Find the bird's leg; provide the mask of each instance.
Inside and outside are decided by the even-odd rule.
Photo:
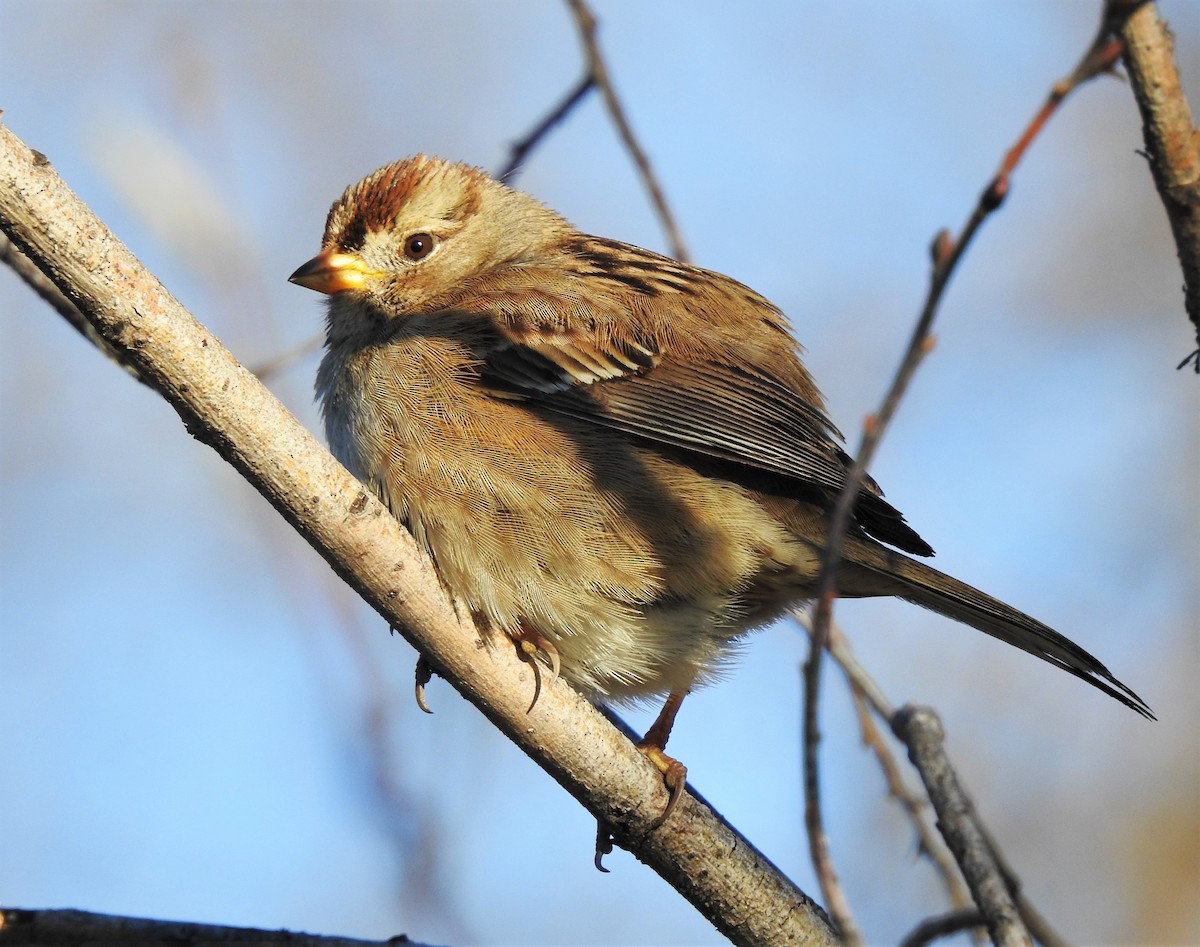
[[[664,810],[653,822],[651,829],[657,828],[665,822],[682,797],[686,783],[687,768],[683,763],[665,753],[665,747],[681,704],[688,691],[678,690],[669,693],[660,712],[652,725],[638,744],[638,748],[661,772],[670,797]]]
[[[670,691],[659,714],[645,735],[637,744],[638,749],[659,769],[670,795],[664,810],[651,824],[650,831],[660,827],[667,819],[682,797],[686,784],[687,769],[683,763],[665,753],[665,747],[681,704],[688,690]],[[613,850],[613,835],[601,820],[598,825],[594,862],[596,869],[606,873],[602,858]]]
[[[531,712],[536,705],[541,693],[542,682],[539,655],[543,656],[549,665],[551,673],[551,681],[558,678],[560,671],[560,657],[554,644],[535,630],[522,623],[518,631],[508,633],[515,646],[518,657],[530,664],[533,670],[535,687],[533,697],[527,711]]]

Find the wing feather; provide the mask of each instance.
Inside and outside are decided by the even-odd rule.
[[[501,337],[482,354],[481,382],[498,397],[535,401],[548,410],[673,448],[693,452],[751,471],[783,478],[796,494],[832,503],[844,485],[850,459],[840,446],[841,435],[821,409],[790,386],[764,372],[711,359],[676,360],[659,346],[608,332],[522,323],[519,311],[544,312],[551,308],[545,300],[533,307],[527,294],[518,309],[505,304],[502,319],[494,320]],[[868,479],[860,495],[856,515],[863,528],[896,547],[915,554],[931,555],[933,551],[904,521],[903,516],[882,498],[878,485]]]

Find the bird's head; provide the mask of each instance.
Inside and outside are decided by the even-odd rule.
[[[381,321],[439,309],[439,301],[471,280],[499,267],[537,262],[574,231],[564,219],[529,196],[502,185],[477,168],[419,155],[384,167],[347,189],[329,210],[321,252],[290,275],[290,282],[331,295],[330,335],[352,334],[360,324],[378,325]]]

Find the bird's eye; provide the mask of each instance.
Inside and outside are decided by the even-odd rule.
[[[413,261],[421,260],[431,252],[434,246],[434,238],[428,233],[421,232],[408,236],[404,244],[404,252],[407,258]]]

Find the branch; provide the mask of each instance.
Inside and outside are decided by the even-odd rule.
[[[689,259],[688,251],[648,158],[635,137],[609,76],[596,36],[596,18],[583,0],[567,0],[579,31],[588,65],[588,80],[600,90],[607,109],[622,141],[634,160],[666,234],[672,257],[685,262]]]
[[[843,902],[829,857],[820,804],[818,746],[821,739],[818,718],[818,705],[822,656],[829,643],[836,574],[846,531],[849,527],[866,471],[923,357],[932,349],[932,324],[950,278],[984,221],[1001,206],[1009,191],[1011,176],[1027,149],[1062,102],[1078,86],[1096,76],[1111,71],[1123,47],[1114,32],[1122,23],[1106,7],[1098,32],[1072,73],[1053,85],[1045,101],[1001,163],[999,170],[984,190],[957,240],[945,230],[936,235],[932,245],[933,264],[928,292],[900,365],[877,413],[867,418],[861,443],[833,510],[816,589],[810,655],[804,670],[803,758],[806,826],[809,834],[811,858],[835,922],[841,923],[838,911]]]
[[[977,824],[973,806],[958,781],[944,751],[944,733],[937,715],[931,709],[909,705],[899,710],[893,718],[894,733],[908,746],[910,758],[920,774],[937,813],[939,827],[963,873],[977,906],[985,919],[994,944],[998,947],[1020,947],[1033,944],[985,837]]]
[[[842,671],[851,692],[863,742],[873,753],[882,770],[889,793],[901,807],[916,831],[920,853],[930,860],[942,881],[954,911],[949,917],[960,916],[971,908],[972,903],[958,867],[944,840],[928,823],[926,812],[929,805],[928,798],[909,790],[890,747],[875,724],[873,715],[879,717],[893,731],[896,709],[875,680],[856,658],[847,637],[833,623],[828,651],[831,657]],[[813,631],[812,611],[793,611],[793,617],[811,638]],[[924,936],[927,931],[924,924],[908,937]],[[941,928],[931,921],[929,930],[940,931],[933,936],[941,936]],[[1010,876],[1006,866],[1001,864],[1006,880]]]
[[[16,275],[69,323],[75,329],[100,350],[109,359],[120,365],[134,377],[138,377],[129,360],[111,346],[95,330],[78,309],[4,234],[0,232],[0,263],[7,265]]]
[[[818,721],[817,701],[820,685],[821,658],[826,645],[818,643],[816,628],[814,626],[808,658],[804,666],[803,751],[802,767],[805,802],[805,824],[810,856],[826,906],[844,942],[848,945],[863,944],[863,938],[855,921],[831,858],[821,810],[819,772],[817,751],[821,737]],[[829,626],[826,618],[825,631],[827,637]]]
[[[901,941],[899,947],[921,947],[937,939],[965,931],[983,927],[985,923],[984,918],[977,909],[955,911],[935,917],[925,919]]]
[[[187,429],[233,465],[366,601],[467,698],[596,817],[611,826],[627,846],[685,896],[734,943],[830,943],[835,939],[820,909],[714,812],[688,794],[663,828],[649,830],[667,800],[660,773],[583,698],[561,682],[544,682],[540,698],[530,710],[531,671],[508,646],[481,646],[479,632],[457,615],[421,550],[375,497],[346,471],[218,341],[192,317],[61,181],[48,162],[0,125],[0,228],[74,303],[107,342],[127,355],[139,374],[175,408]]]
[[[1152,3],[1137,4],[1124,0],[1109,0],[1106,9],[1128,16],[1119,28],[1124,41],[1124,61],[1143,122],[1143,132],[1151,173],[1169,219],[1183,273],[1185,309],[1196,330],[1198,347],[1200,343],[1200,132],[1195,128],[1174,61],[1171,34]],[[1200,352],[1199,348],[1178,367],[1192,361],[1196,372],[1200,374]]]
[[[901,807],[916,831],[920,853],[930,860],[942,881],[951,904],[957,910],[966,910],[972,903],[951,855],[944,842],[924,816],[929,804],[926,798],[911,790],[906,784],[892,750],[876,724],[866,696],[851,682],[852,695],[863,743],[872,751],[883,773],[889,794]]]
[[[828,613],[834,590],[834,576],[843,537],[848,526],[866,470],[922,358],[930,349],[932,324],[942,297],[952,275],[974,237],[986,219],[1001,206],[1010,189],[1011,176],[1032,142],[1069,93],[1088,80],[1112,70],[1123,46],[1111,34],[1117,24],[1106,16],[1099,31],[1079,63],[1069,75],[1055,83],[1042,106],[1004,158],[997,173],[982,193],[960,236],[955,241],[945,230],[936,235],[932,247],[933,267],[926,299],[897,372],[878,412],[868,419],[856,458],[834,511],[817,595],[816,638],[822,644],[828,640]]]
[[[830,656],[841,669],[850,687],[864,732],[864,741],[875,751],[891,792],[895,783],[899,788],[900,802],[916,828],[923,854],[930,858],[942,877],[952,904],[956,909],[964,907],[961,876],[954,863],[948,858],[944,839],[932,834],[927,825],[922,810],[926,802],[908,792],[876,728],[870,727],[873,737],[868,737],[862,711],[868,708],[895,732],[899,713],[874,679],[858,661],[845,635],[834,624],[829,647]],[[1038,943],[1046,947],[1065,947],[1065,942],[1023,893],[1020,881],[985,824],[974,814],[974,823],[985,842],[1002,880],[1013,899],[1023,921]],[[797,612],[793,615],[811,637],[812,631],[810,614]],[[944,763],[957,784],[961,783],[943,749]]]
[[[512,146],[509,161],[496,178],[502,183],[510,184],[529,153],[540,144],[541,140],[571,112],[595,86],[594,74],[589,70],[555,108],[532,130],[523,138]]]
[[[222,947],[335,947],[385,947],[402,944],[412,947],[428,947],[401,934],[384,941],[332,937],[278,930],[267,930],[114,916],[74,910],[33,910],[0,908],[0,947],[79,947],[82,943],[92,947],[179,947],[183,945],[218,945]]]
[[[998,844],[988,828],[976,815],[976,823],[986,843],[992,858],[1003,879],[1004,883],[1014,902],[1024,924],[1035,941],[1043,947],[1068,947],[1067,942],[1031,902],[1026,896],[1021,881],[1009,864]]]

